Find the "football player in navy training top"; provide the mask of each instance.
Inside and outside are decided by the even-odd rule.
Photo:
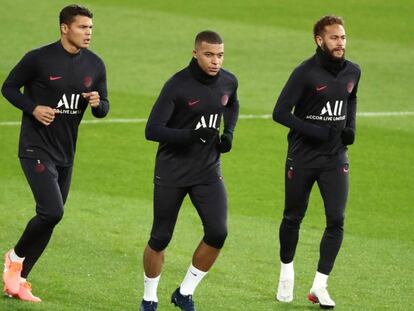
[[[281,269],[276,299],[283,302],[293,301],[294,275],[293,261],[298,240],[300,225],[307,209],[309,197],[313,184],[317,181],[324,203],[326,218],[326,228],[320,244],[320,256],[314,281],[309,294],[308,299],[324,308],[332,308],[336,305],[327,292],[327,280],[339,251],[343,237],[344,215],[349,186],[349,164],[347,154],[347,145],[354,143],[357,94],[360,72],[359,66],[345,59],[346,38],[343,20],[336,16],[324,16],[314,25],[314,39],[317,45],[316,54],[301,64],[294,70],[278,98],[273,114],[274,120],[290,128],[288,136],[288,148],[285,172],[285,207],[279,232]]]
[[[19,155],[21,166],[29,184],[36,202],[36,214],[28,223],[22,235],[15,246],[4,255],[5,265],[3,276],[5,294],[27,301],[40,302],[39,298],[34,296],[31,291],[31,285],[26,280],[33,267],[45,249],[51,237],[54,228],[63,216],[64,206],[69,190],[71,179],[78,128],[85,111],[89,105],[93,115],[98,118],[104,118],[110,109],[107,97],[106,76],[104,63],[99,57],[87,49],[90,43],[92,31],[92,14],[87,8],[71,4],[61,10],[59,18],[61,36],[59,41],[28,52],[8,75],[2,87],[2,93],[7,100],[22,111],[22,119],[19,148]],[[20,87],[24,87],[24,93],[20,92]]]
[[[227,234],[227,198],[220,167],[220,153],[229,152],[232,146],[233,132],[237,121],[239,108],[237,93],[238,82],[233,74],[221,68],[224,55],[224,46],[221,37],[213,31],[202,31],[196,37],[192,60],[188,66],[171,77],[165,84],[152,110],[145,131],[147,139],[159,142],[154,175],[154,217],[150,238],[144,252],[144,294],[140,310],[156,310],[158,305],[157,288],[164,259],[165,250],[171,239],[181,204],[187,193],[202,220],[204,235],[195,251],[189,268],[181,284],[172,294],[171,302],[181,309],[187,311],[196,310],[192,298],[196,287],[214,263],[225,241]],[[218,135],[222,116],[224,121],[223,134]]]

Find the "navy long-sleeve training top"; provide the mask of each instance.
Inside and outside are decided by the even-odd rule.
[[[342,164],[348,161],[346,153],[347,147],[342,143],[341,132],[346,126],[355,130],[357,91],[361,72],[358,65],[347,60],[336,62],[332,61],[327,54],[318,48],[315,55],[301,64],[294,70],[279,96],[273,112],[273,119],[291,129],[288,135],[288,148],[287,163],[298,167],[315,168]]]
[[[73,162],[79,125],[89,102],[82,97],[81,93],[86,92],[97,91],[100,96],[100,103],[98,107],[92,109],[92,114],[98,118],[105,117],[109,110],[109,102],[107,97],[106,74],[104,63],[97,55],[86,49],[82,49],[76,54],[71,54],[64,49],[60,41],[29,51],[13,69],[6,79],[2,87],[2,92],[5,98],[15,106],[23,111],[19,147],[19,157],[48,160],[62,166],[70,166]],[[48,106],[57,110],[54,121],[47,127],[35,119],[32,113],[37,105]],[[19,91],[24,86],[24,92]]]
[[[146,135],[147,139],[160,142],[156,158],[154,182],[160,185],[179,187],[189,186],[202,183],[212,183],[221,178],[220,155],[218,148],[219,139],[218,135],[207,144],[200,144],[193,140],[194,131],[202,127],[219,129],[222,116],[224,120],[224,132],[232,135],[238,118],[239,106],[237,95],[238,82],[234,75],[223,69],[215,76],[210,76],[204,73],[193,58],[189,66],[180,71],[167,81],[152,109],[146,128]]]

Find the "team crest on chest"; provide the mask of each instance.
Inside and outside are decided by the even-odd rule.
[[[224,106],[226,106],[228,102],[229,98],[230,97],[226,94],[224,94],[221,98],[221,104]]]
[[[83,85],[87,88],[91,87],[93,80],[91,76],[85,76],[83,80]]]
[[[351,81],[347,83],[347,89],[348,93],[351,93],[354,87],[354,83],[355,82]]]

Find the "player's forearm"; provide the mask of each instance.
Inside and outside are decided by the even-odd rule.
[[[35,109],[36,105],[32,100],[25,95],[21,93],[19,88],[11,83],[7,80],[3,83],[2,90],[1,90],[4,97],[12,104],[19,109],[29,114],[32,114],[34,109]]]
[[[109,110],[109,104],[108,100],[104,99],[101,99],[98,106],[94,108],[92,108],[92,113],[94,117],[99,118],[103,118],[108,114]]]
[[[294,130],[303,135],[318,139],[324,141],[329,140],[331,131],[329,126],[321,126],[304,121],[292,114],[291,112],[284,109],[280,109],[277,104],[273,113],[273,119],[277,122],[293,130]]]
[[[356,113],[357,99],[356,97],[351,99],[348,102],[347,112],[347,116],[346,127],[352,128],[355,132],[356,128]]]
[[[234,129],[235,129],[238,118],[239,112],[239,105],[238,101],[236,101],[224,111],[223,117],[224,121],[224,133],[227,133],[233,135]]]
[[[165,143],[187,144],[193,141],[193,130],[189,129],[175,129],[166,127],[166,126],[154,123],[147,123],[145,131],[145,136],[147,140]]]

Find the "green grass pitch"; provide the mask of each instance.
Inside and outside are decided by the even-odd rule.
[[[334,13],[345,17],[348,38],[347,57],[360,64],[362,71],[358,100],[358,112],[413,112],[412,79],[414,42],[412,38],[414,3],[406,0],[282,1],[223,0],[197,1],[88,0],[84,4],[94,11],[94,32],[91,49],[103,58],[107,66],[111,111],[108,118],[146,118],[164,82],[174,73],[189,63],[194,35],[203,29],[213,29],[222,34],[225,41],[225,68],[235,73],[239,79],[240,114],[270,114],[280,91],[294,67],[314,52],[312,29],[314,21],[324,14]],[[144,123],[81,124],[72,186],[63,220],[56,229],[49,246],[30,276],[35,292],[45,301],[38,305],[0,298],[0,310],[137,310],[143,293],[142,253],[147,241],[152,219],[152,178],[156,144],[144,139]],[[224,175],[229,195],[229,237],[216,264],[197,290],[194,297],[199,311],[222,310],[319,310],[305,300],[316,269],[319,243],[324,227],[324,215],[320,194],[315,186],[302,228],[295,262],[296,270],[295,301],[290,305],[274,301],[279,270],[277,234],[283,207],[283,169],[287,144],[287,130],[269,119],[241,119],[236,129],[233,152],[222,157]],[[357,117],[357,141],[350,149],[351,188],[347,211],[344,243],[329,281],[329,290],[337,305],[337,310],[414,310],[414,286],[413,176],[414,140],[414,115]],[[19,126],[4,123],[20,120],[20,112],[0,97],[0,253],[4,252],[16,242],[34,209],[32,196],[18,163],[17,154]],[[0,82],[28,50],[58,39],[58,13],[67,1],[47,1],[1,0]],[[187,199],[181,210],[174,237],[168,249],[159,289],[159,310],[175,310],[169,302],[170,293],[180,284],[190,262],[192,253],[202,235],[200,220]],[[93,119],[88,111],[84,119]]]

